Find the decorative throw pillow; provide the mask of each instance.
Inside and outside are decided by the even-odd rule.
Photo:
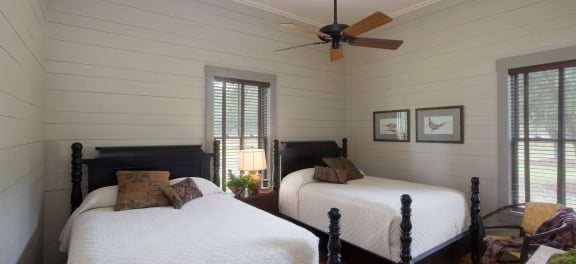
[[[314,172],[313,179],[316,180],[324,182],[337,183],[342,184],[346,183],[348,170],[346,169],[335,169],[326,167],[316,166],[315,165],[315,170]]]
[[[163,194],[159,187],[164,186],[169,186],[169,179],[170,173],[167,171],[117,171],[116,173],[118,184],[118,195],[116,204],[114,208],[115,211],[142,208],[162,206],[170,205],[170,203]]]
[[[175,184],[171,186],[179,196],[180,197],[182,201],[182,205],[191,200],[197,198],[204,196],[192,178],[187,178],[187,179]]]
[[[326,163],[329,168],[338,169],[346,169],[348,170],[347,177],[347,181],[351,180],[360,179],[364,177],[362,173],[351,161],[344,157],[337,157],[333,158],[325,157],[321,159]]]
[[[175,209],[179,209],[182,207],[183,203],[183,202],[179,194],[170,186],[164,186],[160,187],[160,189],[165,196],[170,202]]]

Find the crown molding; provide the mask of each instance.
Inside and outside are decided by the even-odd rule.
[[[422,2],[408,7],[392,13],[391,12],[390,17],[395,18],[408,13],[412,12],[430,5],[436,3],[440,1],[441,0],[428,0],[423,2]]]
[[[241,4],[262,10],[268,12],[288,18],[308,24],[313,25],[320,27],[324,25],[326,23],[317,22],[319,21],[312,20],[287,12],[265,5],[260,4],[250,0],[232,0],[234,1]]]

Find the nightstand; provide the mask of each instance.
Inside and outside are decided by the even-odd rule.
[[[257,195],[253,196],[249,196],[238,199],[255,207],[275,215],[279,213],[278,204],[278,193],[272,189],[268,191],[261,192]]]

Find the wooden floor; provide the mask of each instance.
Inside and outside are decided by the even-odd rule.
[[[455,264],[471,264],[471,258],[470,254],[466,254],[466,255],[456,262]]]

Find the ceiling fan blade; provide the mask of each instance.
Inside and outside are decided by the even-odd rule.
[[[350,41],[349,42],[350,45],[355,46],[367,47],[385,49],[395,50],[399,48],[403,43],[403,41],[401,40],[382,39],[368,38],[355,38]]]
[[[343,47],[341,46],[337,49],[330,49],[330,61],[332,62],[337,60],[343,57]]]
[[[294,46],[282,49],[274,50],[274,52],[282,51],[296,48],[309,46],[321,44],[324,44],[324,42],[316,42],[312,43],[306,44]]]
[[[323,33],[309,28],[307,27],[291,23],[281,23],[282,26],[290,28],[306,33],[315,35],[319,37],[328,37],[329,35]]]
[[[386,15],[381,12],[377,12],[365,18],[350,26],[343,30],[344,33],[350,36],[356,36],[380,26],[388,23],[392,21],[393,19]]]

